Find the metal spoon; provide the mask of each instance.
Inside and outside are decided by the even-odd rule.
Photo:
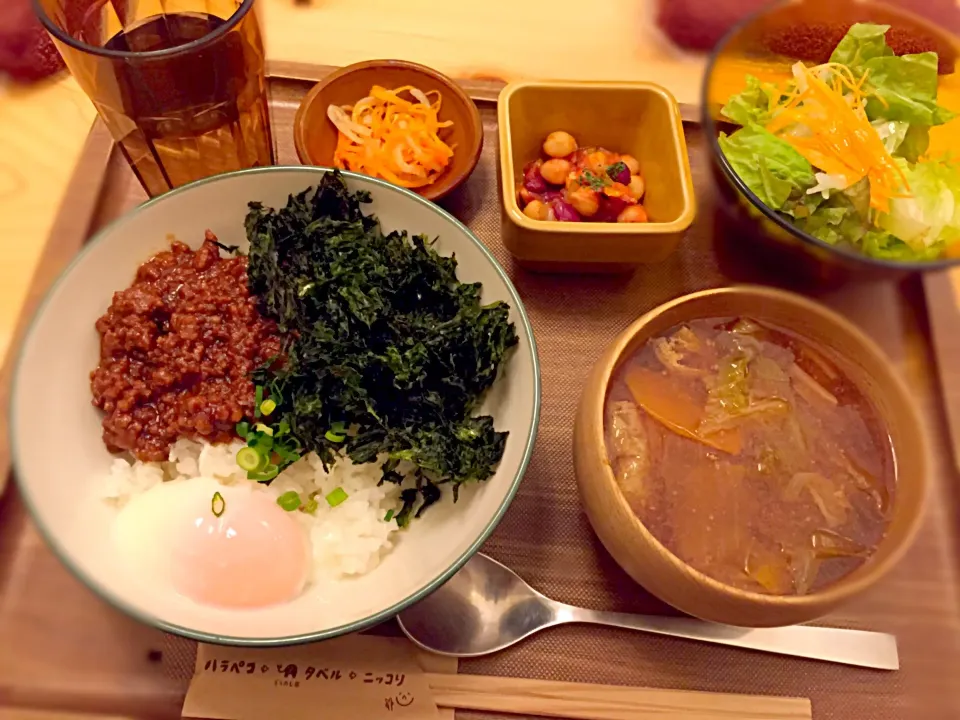
[[[899,669],[896,639],[893,635],[865,631],[807,626],[754,629],[715,624],[684,617],[649,616],[593,611],[555,602],[535,591],[510,569],[483,554],[476,554],[452,579],[424,600],[401,613],[398,618],[401,628],[412,641],[425,650],[440,654],[461,657],[475,657],[502,650],[545,628],[566,623],[591,623],[805,658],[885,670]]]

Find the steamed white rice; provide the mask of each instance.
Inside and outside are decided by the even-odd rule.
[[[319,507],[314,514],[296,511],[292,513],[301,524],[312,545],[314,563],[313,578],[336,578],[370,572],[393,546],[398,527],[394,520],[384,520],[390,510],[396,511],[401,507],[399,487],[391,483],[378,484],[381,477],[380,463],[355,465],[347,458],[340,458],[327,474],[316,454],[310,453],[286,469],[264,490],[277,497],[293,489],[305,499],[315,492]],[[169,461],[162,463],[114,459],[103,494],[106,500],[118,506],[164,481],[205,477],[226,485],[252,482],[234,460],[242,442],[214,445],[181,439],[171,449]],[[323,498],[340,486],[349,497],[337,507],[330,507]]]

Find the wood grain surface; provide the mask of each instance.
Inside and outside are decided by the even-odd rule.
[[[462,662],[460,672],[536,679],[812,698],[815,720],[956,720],[960,715],[956,678],[960,676],[960,606],[958,595],[956,522],[960,485],[957,472],[947,462],[947,435],[931,355],[928,320],[919,281],[898,285],[853,286],[814,296],[856,321],[881,344],[916,395],[936,459],[933,488],[923,529],[907,559],[873,591],[825,619],[826,624],[891,632],[899,638],[902,671],[880,673],[609,630],[573,626],[551,630],[495,656]],[[571,416],[584,373],[606,343],[642,312],[685,291],[734,282],[783,282],[781,277],[751,263],[749,250],[724,225],[709,179],[703,137],[689,125],[688,140],[701,213],[675,257],[622,278],[562,278],[526,273],[513,266],[500,241],[501,211],[496,191],[496,112],[484,108],[485,148],[480,165],[465,187],[444,205],[476,231],[512,276],[531,317],[538,342],[544,391],[541,425],[536,451],[516,500],[484,551],[517,570],[539,590],[560,600],[599,609],[655,613],[671,612],[628,579],[597,543],[579,507],[569,464]],[[27,517],[16,491],[0,502],[0,704],[158,718],[176,718],[192,665],[171,668],[169,647],[189,651],[189,642],[169,637],[126,618],[92,595],[51,555]],[[91,213],[90,233],[146,198],[121,156],[110,155],[100,197],[71,193],[61,215],[79,218]],[[307,81],[272,80],[274,120],[281,162],[294,162],[290,122]],[[492,717],[463,711],[460,720]]]
[[[924,275],[924,286],[931,327],[931,338],[939,371],[941,390],[950,437],[950,450],[954,466],[960,470],[960,269]]]
[[[11,345],[16,320],[51,230],[62,197],[82,151],[95,114],[93,106],[71,78],[65,76],[28,88],[11,86],[0,90],[0,235],[5,253],[4,261],[0,265],[0,363]]]
[[[26,249],[17,250],[18,244],[10,243],[14,260],[10,263],[0,263],[0,272],[8,272],[30,265],[29,285],[6,287],[4,291],[11,303],[3,306],[10,313],[14,293],[18,304],[12,306],[19,311],[12,320],[5,318],[8,329],[1,340],[6,339],[12,347],[16,347],[26,332],[30,320],[46,291],[75,255],[86,239],[103,183],[108,160],[113,150],[113,142],[104,126],[98,123],[88,135],[79,162],[74,169],[66,191],[68,203],[53,217],[47,241],[32,250],[37,250],[37,261],[29,263],[25,260]],[[2,495],[9,477],[8,472],[10,466],[8,417],[9,393],[15,362],[15,353],[3,353],[5,345],[0,341],[0,442],[0,495]],[[0,223],[5,216],[0,205]]]

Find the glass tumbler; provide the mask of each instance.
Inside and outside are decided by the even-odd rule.
[[[253,0],[34,0],[35,8],[77,82],[88,95],[150,197],[155,196],[186,183],[223,172],[274,164],[274,150],[270,126],[263,43]]]

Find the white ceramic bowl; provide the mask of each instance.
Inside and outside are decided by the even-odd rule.
[[[114,291],[130,285],[137,267],[154,253],[169,247],[169,233],[196,248],[209,227],[223,243],[246,246],[243,223],[250,200],[279,208],[290,195],[317,183],[325,171],[318,168],[273,167],[222,175],[183,187],[142,205],[97,234],[52,288],[34,319],[17,361],[10,412],[11,443],[18,486],[43,536],[65,565],[90,588],[126,613],[164,630],[209,642],[254,645],[290,644],[334,637],[384,621],[437,588],[469,559],[495,528],[513,498],[530,458],[537,430],[540,398],[539,369],[533,335],[521,301],[507,276],[484,245],[453,216],[415,194],[372,178],[344,173],[352,190],[370,190],[374,201],[364,209],[377,215],[386,231],[401,229],[440,238],[436,246],[442,254],[456,253],[461,281],[483,283],[483,301],[507,301],[521,341],[486,400],[483,411],[494,416],[497,428],[511,432],[498,471],[488,482],[464,489],[456,506],[444,499],[401,535],[400,541],[375,570],[360,578],[311,585],[293,602],[264,609],[241,611],[198,606],[170,590],[161,592],[123,569],[109,533],[116,510],[102,501],[102,479],[112,460],[101,439],[100,412],[91,403],[89,374],[99,360],[99,339],[93,324],[107,309]]]

